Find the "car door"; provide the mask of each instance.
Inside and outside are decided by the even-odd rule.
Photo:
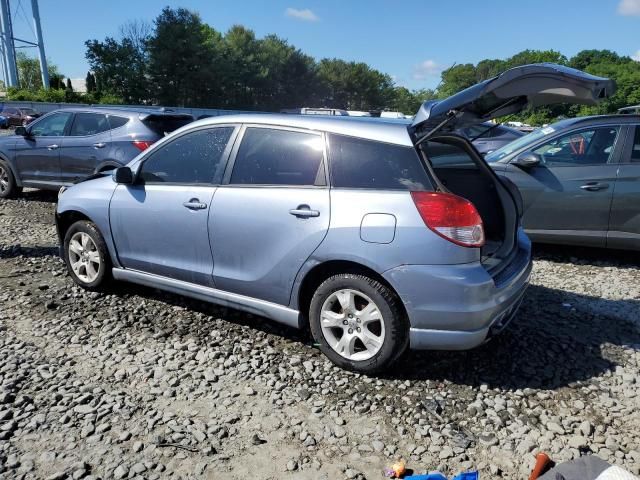
[[[113,237],[119,260],[123,267],[209,287],[213,285],[212,277],[213,261],[207,223],[215,191],[221,178],[234,134],[238,127],[226,125],[188,131],[153,148],[142,160],[136,172],[136,179],[132,185],[118,185],[110,202],[110,219]]]
[[[627,131],[627,138],[618,171],[618,175],[613,195],[609,228],[607,236],[607,247],[613,248],[632,249],[640,250],[640,124],[625,127]]]
[[[605,247],[609,220],[609,214],[618,166],[617,162],[622,142],[616,142],[620,135],[620,127],[615,125],[586,127],[563,133],[532,148],[531,152],[539,158],[540,163],[530,168],[523,168],[511,163],[507,165],[505,173],[520,189],[524,202],[524,213],[523,222],[525,229],[534,241],[580,244]]]
[[[43,186],[57,185],[61,183],[59,157],[65,134],[73,114],[70,112],[60,111],[42,117],[27,127],[27,136],[18,136],[15,145],[15,163],[21,179],[24,181]]]
[[[241,140],[236,142],[234,163],[225,175],[226,180],[216,193],[209,222],[214,259],[214,280],[216,288],[285,305],[289,303],[293,282],[300,268],[322,241],[328,229],[330,213],[329,191],[326,180],[324,139],[322,134],[310,131],[257,125],[244,127]]]
[[[103,161],[111,140],[109,123],[106,115],[102,113],[84,112],[76,112],[68,134],[60,150],[60,164],[61,178],[64,183],[74,183],[94,173],[97,166]]]

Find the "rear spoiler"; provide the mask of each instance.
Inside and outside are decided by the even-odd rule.
[[[184,113],[174,113],[169,110],[165,112],[159,112],[143,113],[139,114],[138,118],[143,122],[148,121],[165,118],[174,119],[183,119],[192,121],[196,119],[193,115]]]

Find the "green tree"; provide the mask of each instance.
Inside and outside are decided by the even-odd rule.
[[[96,83],[95,76],[89,71],[86,76],[85,82],[86,88],[87,93],[93,94],[92,93],[96,92]]]
[[[42,80],[39,60],[33,57],[29,57],[24,51],[18,51],[16,57],[16,61],[18,73],[18,78],[21,89],[32,90],[34,91],[42,88]],[[48,71],[51,85],[51,79],[57,85],[59,81],[61,81],[63,77],[59,72],[57,66],[49,61],[48,62]]]
[[[220,34],[207,25],[203,23],[199,15],[184,8],[172,9],[166,6],[155,20],[155,30],[146,43],[149,57],[149,75],[154,88],[157,100],[162,104],[185,106],[205,106],[214,102],[217,78],[215,69],[216,61],[220,56],[221,50],[214,47],[220,44],[221,38]]]
[[[145,52],[136,47],[131,39],[125,38],[118,40],[107,36],[104,41],[88,40],[85,44],[87,49],[86,57],[95,77],[96,92],[114,94],[121,97],[128,103],[142,103],[148,100],[148,85],[146,77],[146,63]]]
[[[67,78],[66,81],[66,90],[70,92],[73,92],[73,89],[72,84],[70,78]]]
[[[334,58],[321,60],[318,67],[318,73],[321,84],[321,97],[322,106],[356,110],[382,110],[390,104],[394,97],[394,85],[390,76],[373,69],[364,63],[350,62]]]

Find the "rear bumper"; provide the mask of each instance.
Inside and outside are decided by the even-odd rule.
[[[384,276],[400,295],[410,320],[410,347],[416,349],[466,350],[480,345],[491,336],[501,332],[515,315],[528,285],[532,266],[530,240],[521,232],[518,243],[518,253],[505,271],[508,275],[501,274],[499,280],[492,278],[479,262],[456,265],[408,265],[395,268],[385,272]]]

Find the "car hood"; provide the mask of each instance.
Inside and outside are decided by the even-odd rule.
[[[593,105],[615,93],[615,82],[609,79],[595,76],[582,71],[551,63],[539,63],[512,68],[495,77],[483,81],[445,99],[425,102],[417,112],[410,128],[416,139],[430,135],[441,129],[449,131],[519,112],[528,106],[536,106],[565,103]]]

